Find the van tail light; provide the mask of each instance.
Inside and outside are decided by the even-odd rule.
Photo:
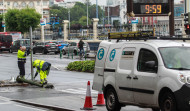
[[[51,45],[46,45],[44,46],[49,47]]]
[[[61,44],[57,45],[60,46],[61,46]]]
[[[79,43],[77,43],[77,47],[79,47]]]
[[[13,46],[13,41],[12,44]]]

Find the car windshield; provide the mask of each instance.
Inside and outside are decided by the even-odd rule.
[[[190,47],[168,47],[166,48],[159,48],[159,50],[161,54],[166,68],[178,70],[190,70],[190,57],[189,59],[190,51]]]
[[[30,46],[30,40],[21,40],[20,43],[21,46]]]

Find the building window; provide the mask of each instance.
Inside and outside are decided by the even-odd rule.
[[[30,2],[29,5],[29,7],[34,7],[34,3],[32,2]]]
[[[0,6],[3,6],[3,2],[0,2]]]
[[[40,6],[40,1],[37,1],[37,6]]]
[[[7,2],[7,6],[10,6],[10,2]]]
[[[49,11],[47,10],[43,10],[43,14],[49,14]]]
[[[14,2],[13,7],[18,7],[19,6],[17,2]]]
[[[47,6],[47,1],[43,1],[43,6]]]
[[[26,7],[26,3],[24,2],[22,2],[21,6],[24,7]]]

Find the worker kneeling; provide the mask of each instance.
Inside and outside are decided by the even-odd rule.
[[[38,59],[34,61],[33,64],[33,68],[37,67],[36,68],[37,70],[35,74],[34,79],[35,79],[38,74],[39,72],[40,74],[40,83],[43,84],[47,84],[47,77],[49,74],[50,69],[51,65],[49,62],[46,62],[42,60],[38,60]]]

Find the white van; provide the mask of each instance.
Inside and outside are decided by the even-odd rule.
[[[117,42],[108,42],[104,41],[100,43],[96,58],[94,78],[93,81],[93,89],[99,91],[103,91],[106,102],[106,107],[108,111],[120,111],[121,107],[127,105],[136,105],[142,107],[149,107],[153,109],[153,111],[190,111],[190,43],[180,40],[161,40],[161,37],[153,40],[124,40]]]

